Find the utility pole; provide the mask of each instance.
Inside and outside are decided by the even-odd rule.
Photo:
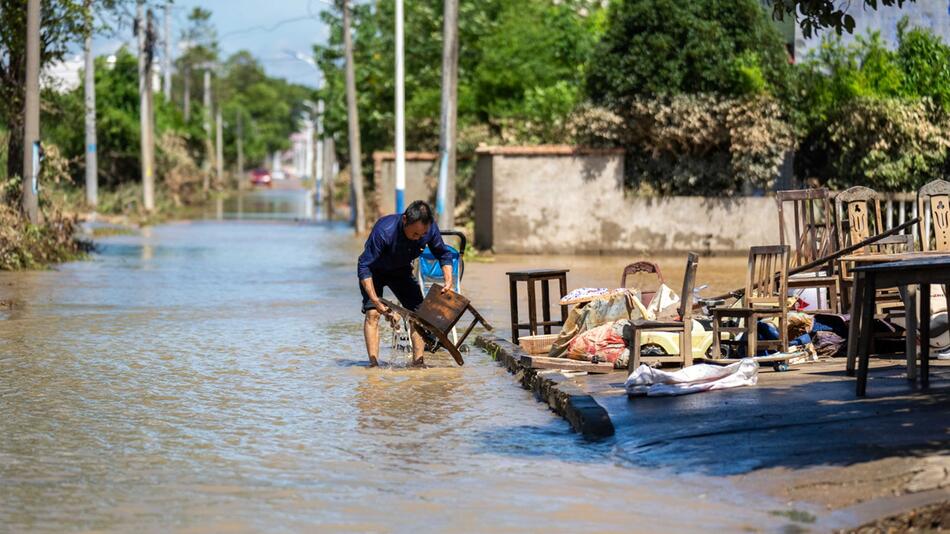
[[[183,84],[183,113],[186,124],[190,118],[190,98],[191,72],[187,64],[183,64],[182,74]]]
[[[236,172],[238,189],[241,189],[244,177],[244,165],[243,142],[243,118],[239,110],[236,114],[236,153],[237,151]]]
[[[151,63],[152,56],[151,51],[153,31],[151,20],[151,11],[149,10],[147,20],[145,15],[144,0],[137,0],[136,28],[138,40],[138,57],[140,105],[140,142],[144,205],[146,211],[150,212],[154,210],[154,187],[153,166],[153,125],[151,107],[152,102]]]
[[[164,46],[163,63],[163,91],[166,102],[171,102],[171,97],[172,78],[171,71],[172,62],[171,59],[171,43],[172,39],[171,34],[171,10],[172,0],[166,0],[164,8],[164,38],[163,42]]]
[[[40,59],[40,14],[41,4],[40,0],[28,0],[27,8],[26,63],[25,103],[24,108],[24,148],[22,186],[22,211],[32,225],[39,225],[38,193],[39,153],[40,149],[39,128],[39,81]]]
[[[84,46],[84,58],[85,62],[84,83],[85,117],[85,160],[86,202],[89,207],[96,209],[98,198],[96,115],[95,70],[92,46],[92,34],[93,30],[92,23],[91,0],[85,0],[84,4],[86,20],[86,32]]]
[[[402,213],[405,208],[405,178],[406,165],[405,158],[405,88],[404,65],[404,17],[403,0],[395,0],[395,148],[395,208],[397,213]]]
[[[323,173],[326,178],[326,197],[327,221],[332,221],[334,217],[334,203],[333,199],[334,193],[334,184],[335,174],[334,169],[336,157],[335,150],[335,139],[331,136],[324,141],[324,148]]]
[[[203,126],[206,138],[205,137],[206,156],[203,165],[203,192],[207,193],[210,188],[210,178],[212,154],[211,133],[211,74],[210,69],[206,64],[203,76]]]
[[[216,149],[215,153],[216,167],[216,173],[218,184],[224,184],[223,145],[223,124],[220,105],[215,114],[216,132],[215,139]]]
[[[322,204],[323,182],[325,174],[323,166],[324,164],[324,142],[323,138],[324,134],[323,122],[324,104],[323,99],[319,99],[317,106],[317,116],[316,118],[317,124],[316,156],[314,173],[315,179],[315,202],[318,207],[317,213],[319,213],[319,208]]]
[[[440,165],[436,207],[440,228],[450,229],[454,227],[456,167],[457,89],[458,75],[458,0],[444,0],[443,51],[443,62],[440,129]]]
[[[357,235],[365,232],[364,198],[359,126],[356,94],[354,56],[351,32],[349,0],[341,0],[343,16],[343,33],[346,62],[345,71],[348,114],[348,129],[350,160],[351,186],[353,194],[354,226]]]

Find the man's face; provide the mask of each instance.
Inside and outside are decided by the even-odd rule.
[[[409,240],[416,241],[420,240],[429,231],[429,225],[425,224],[420,221],[410,224],[404,224],[404,233]]]

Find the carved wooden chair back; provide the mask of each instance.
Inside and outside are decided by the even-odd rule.
[[[811,189],[780,191],[775,194],[778,207],[780,236],[780,244],[791,246],[790,266],[794,268],[811,262],[837,251],[837,243],[834,227],[834,207],[831,200],[832,196],[826,188],[815,188]],[[825,269],[833,272],[833,262],[829,262]],[[791,222],[786,218],[791,215]]]
[[[642,276],[638,277],[637,274],[654,274],[657,282],[654,286],[637,287],[640,291],[642,303],[648,305],[661,285],[665,283],[658,265],[652,262],[646,261],[637,261],[626,266],[623,271],[619,287],[626,288],[628,276],[635,278],[643,278]]]
[[[918,224],[921,251],[932,251],[950,252],[950,182],[938,179],[930,182],[922,187],[918,192],[918,213],[922,220]]]
[[[789,245],[751,246],[749,256],[747,278],[744,301],[746,307],[750,308],[763,307],[778,307],[783,309],[787,306],[788,288],[788,274],[790,250]]]
[[[678,309],[678,313],[685,325],[685,328],[691,329],[692,303],[692,296],[694,288],[699,258],[698,254],[691,252],[688,254],[682,289],[680,296],[681,301]]]
[[[838,244],[839,250],[857,243],[884,231],[882,220],[880,195],[872,189],[862,186],[855,186],[837,194],[835,198]],[[867,253],[869,248],[865,247],[854,253]]]

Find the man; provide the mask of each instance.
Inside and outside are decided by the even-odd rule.
[[[404,308],[415,311],[423,301],[421,289],[413,276],[412,263],[428,246],[441,265],[445,282],[444,292],[452,287],[452,255],[442,240],[439,228],[434,221],[430,206],[421,200],[410,204],[403,214],[394,214],[383,217],[375,223],[358,261],[358,274],[362,299],[362,310],[364,314],[364,335],[371,368],[378,365],[379,338],[378,325],[381,314],[394,323],[399,317],[379,299],[384,287],[388,287]],[[423,366],[424,342],[421,333],[415,328],[411,328],[413,365]]]

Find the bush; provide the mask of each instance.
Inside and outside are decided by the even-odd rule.
[[[81,257],[90,249],[91,245],[75,238],[76,218],[64,216],[60,211],[53,209],[43,209],[44,222],[39,225],[30,225],[18,211],[4,203],[0,203],[0,270],[15,270],[44,268],[50,264],[73,260]]]
[[[794,149],[796,140],[792,128],[785,120],[778,101],[768,96],[728,98],[710,94],[699,94],[657,98],[641,98],[634,100],[624,112],[628,119],[624,119],[603,109],[583,109],[572,123],[577,142],[594,146],[624,146],[627,151],[627,180],[630,185],[660,194],[731,195],[743,192],[746,186],[768,188],[773,184],[788,151]]]
[[[864,97],[849,102],[828,122],[826,135],[827,167],[827,182],[833,187],[845,187],[856,184],[866,185],[875,189],[893,191],[914,190],[931,180],[944,177],[945,165],[950,149],[950,124],[945,113],[929,99],[910,101]]]
[[[948,115],[950,108],[950,48],[928,30],[920,29],[908,30],[906,17],[899,25],[897,49],[889,50],[877,32],[858,37],[853,44],[843,45],[838,38],[827,39],[817,51],[797,68],[799,89],[794,99],[795,119],[802,136],[801,148],[796,157],[795,172],[802,179],[814,177],[834,188],[845,188],[854,185],[867,185],[878,190],[901,191],[914,190],[927,181],[945,176],[948,162]]]

